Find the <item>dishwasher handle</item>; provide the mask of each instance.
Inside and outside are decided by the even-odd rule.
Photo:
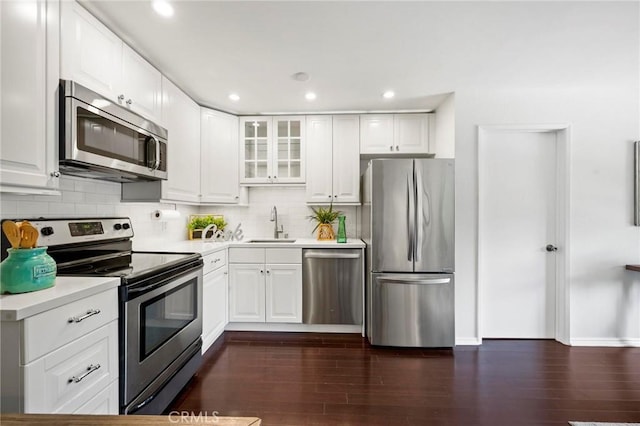
[[[362,255],[359,253],[334,253],[312,252],[305,252],[304,255],[305,258],[328,259],[359,259]]]

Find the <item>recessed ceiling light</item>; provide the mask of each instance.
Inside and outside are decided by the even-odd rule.
[[[228,96],[230,100],[236,102],[240,100],[239,94],[233,93]]]
[[[390,91],[385,91],[382,95],[382,97],[386,99],[390,99],[394,97],[395,95],[394,91],[388,90]]]
[[[160,15],[164,17],[169,17],[173,16],[174,12],[173,6],[167,1],[165,0],[153,0],[152,3],[153,9]]]
[[[312,101],[316,99],[316,94],[312,92],[308,92],[305,94],[305,98],[310,101]]]

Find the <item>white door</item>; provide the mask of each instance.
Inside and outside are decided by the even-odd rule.
[[[229,322],[265,322],[265,269],[263,264],[229,264]]]
[[[428,153],[429,149],[428,142],[429,142],[428,133],[429,115],[425,113],[420,114],[394,114],[394,147],[395,151],[407,153]]]
[[[335,115],[333,121],[333,201],[338,203],[343,202],[360,202],[360,193],[359,186],[360,182],[359,153],[359,116],[355,115]]]
[[[481,337],[496,338],[554,338],[556,318],[556,265],[555,252],[546,250],[547,245],[556,245],[556,215],[557,145],[555,132],[493,131],[486,134],[479,147],[479,276],[481,292]]]
[[[129,108],[145,117],[157,122],[161,120],[162,76],[160,72],[132,49],[123,44],[122,57],[122,75],[121,80],[123,93],[125,97],[121,105]]]
[[[378,115],[368,114],[360,116],[360,153],[363,154],[389,153],[394,151],[393,141],[394,133],[394,122],[392,114],[386,114]]]
[[[320,116],[310,116],[306,117],[306,135],[307,139],[306,158],[306,201],[310,203],[329,203],[332,199],[332,157],[333,153],[332,144],[332,117],[328,115],[322,115]],[[358,142],[356,139],[356,147]]]
[[[240,194],[239,180],[238,117],[208,109],[202,109],[201,122],[202,131],[201,136],[202,145],[201,150],[201,203],[226,203],[233,204],[239,202]]]
[[[227,267],[223,267],[204,275],[203,280],[203,300],[202,337],[203,341],[202,354],[209,348],[222,333],[226,325],[227,309]]]
[[[302,264],[267,264],[266,273],[266,322],[302,323]]]

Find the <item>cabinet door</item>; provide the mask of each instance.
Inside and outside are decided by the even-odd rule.
[[[239,203],[239,168],[238,130],[238,118],[235,116],[207,109],[202,109],[201,116],[201,154],[200,158],[201,166],[201,203]]]
[[[406,153],[429,153],[429,147],[428,114],[396,114],[394,117],[394,147],[395,151]]]
[[[55,58],[58,26],[57,19],[53,11],[55,4],[48,5],[45,1],[8,2],[4,1],[0,3],[0,46],[2,69],[0,88],[0,184],[1,191],[36,192],[44,193],[58,187],[58,181],[50,175],[55,169],[57,161],[57,125],[55,121],[56,91],[58,83],[58,61],[55,62],[54,70],[48,69],[47,44],[51,44],[51,56]]]
[[[266,264],[266,322],[302,323],[302,266],[299,264]]]
[[[305,117],[273,117],[272,157],[273,161],[272,166],[272,183],[304,183],[305,179],[304,161],[305,129]]]
[[[272,158],[271,140],[270,137],[272,121],[270,117],[241,117],[240,122],[240,177],[242,183],[271,183],[273,174],[271,166]]]
[[[332,176],[332,159],[333,155],[332,140],[332,117],[327,115],[320,116],[306,116],[306,164],[306,201],[309,203],[326,203],[331,201],[333,197]],[[358,141],[356,138],[356,154],[358,154]]]
[[[333,201],[337,203],[346,202],[359,202],[360,197],[359,150],[359,117],[355,115],[333,116]]]
[[[393,152],[395,149],[393,141],[394,133],[394,122],[392,114],[387,114],[373,115],[360,115],[360,153],[364,154],[387,153]]]
[[[203,276],[203,309],[202,336],[203,342],[202,351],[203,355],[207,350],[223,332],[226,325],[228,301],[227,300],[227,287],[228,283],[227,276],[227,268],[223,267]]]
[[[122,41],[75,1],[61,1],[61,78],[73,80],[117,102],[118,91],[121,85],[122,55]]]
[[[163,189],[162,194],[163,199],[198,203],[200,199],[200,107],[168,79],[163,79],[163,106],[162,110],[163,122],[168,131],[168,156],[170,160],[168,164],[168,180],[162,182]]]
[[[265,277],[264,264],[229,264],[229,322],[265,322]]]
[[[127,107],[140,114],[156,122],[160,122],[161,118],[162,77],[160,72],[134,51],[126,45],[123,44],[122,55],[122,93],[118,94],[125,97],[119,104]]]

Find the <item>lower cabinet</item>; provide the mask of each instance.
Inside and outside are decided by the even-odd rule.
[[[20,321],[2,321],[1,326],[3,342],[14,342],[1,346],[0,383],[0,408],[2,412],[24,413],[99,414],[118,414],[118,300],[117,289],[114,288],[26,318]]]
[[[203,285],[203,314],[202,327],[203,325],[202,338],[203,341],[202,350],[203,355],[219,336],[221,336],[228,321],[228,307],[227,300],[228,276],[226,258],[226,252],[223,250],[218,252],[204,256]]]
[[[229,271],[230,282],[229,287],[229,322],[265,322],[302,323],[302,278],[301,249],[230,248],[229,253],[230,258]]]

